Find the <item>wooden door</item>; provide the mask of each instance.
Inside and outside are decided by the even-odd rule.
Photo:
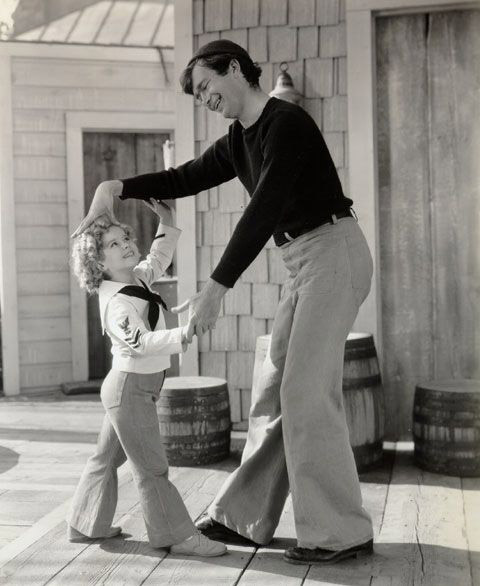
[[[435,378],[480,378],[480,238],[480,12],[471,10],[379,18],[377,22],[377,95],[378,125],[380,270],[384,381],[387,401],[387,428],[406,438],[410,433],[413,397],[416,383]]]
[[[162,144],[171,137],[167,134],[146,134],[87,132],[83,136],[85,211],[90,206],[96,186],[103,180],[125,177],[165,169]],[[111,367],[110,341],[107,335],[102,336],[98,304],[98,297],[95,295],[88,298],[89,379],[102,379]],[[115,215],[120,221],[130,225],[134,228],[142,257],[147,254],[158,224],[158,219],[142,202],[133,200],[116,200],[114,207]],[[159,283],[153,287],[165,298],[168,308],[177,303],[177,291],[175,279],[175,259],[166,274],[173,280]],[[165,315],[168,328],[178,326],[178,318],[168,311]],[[179,369],[178,356],[173,356],[172,366],[167,374],[171,376],[178,375]]]

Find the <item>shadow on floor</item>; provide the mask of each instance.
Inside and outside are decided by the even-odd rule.
[[[16,466],[18,462],[19,458],[19,454],[13,450],[10,449],[0,445],[0,475],[7,471]]]

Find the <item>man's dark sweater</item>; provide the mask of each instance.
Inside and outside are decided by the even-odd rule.
[[[199,157],[175,168],[121,180],[123,184],[122,199],[177,198],[191,195],[238,177],[250,194],[251,198],[217,266],[211,275],[214,280],[227,287],[232,287],[245,269],[249,266],[272,235],[317,226],[334,213],[347,210],[354,202],[344,196],[336,170],[321,133],[312,118],[300,107],[275,98],[270,98],[260,116],[252,126],[245,129],[237,119],[230,125],[228,134],[216,141]]]

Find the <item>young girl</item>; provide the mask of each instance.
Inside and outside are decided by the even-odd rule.
[[[170,365],[170,355],[187,349],[187,326],[167,330],[160,305],[164,302],[148,288],[163,274],[170,264],[180,231],[172,225],[172,215],[167,205],[153,201],[148,205],[161,219],[148,257],[141,262],[138,248],[132,236],[132,229],[105,216],[99,218],[75,240],[72,257],[74,271],[81,286],[91,293],[98,293],[102,326],[112,340],[113,366],[102,384],[101,399],[106,412],[94,455],[89,458],[75,493],[67,519],[69,540],[74,542],[119,535],[122,529],[111,526],[117,502],[117,469],[128,459],[137,489],[150,543],[154,547],[169,547],[172,553],[187,555],[216,556],[227,552],[223,544],[210,540],[197,531],[177,490],[168,479],[168,462],[161,442],[156,407],[166,370]]]

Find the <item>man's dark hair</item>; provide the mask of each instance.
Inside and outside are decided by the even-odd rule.
[[[195,65],[203,66],[213,70],[218,74],[224,76],[227,72],[231,61],[234,59],[239,63],[242,74],[251,87],[259,88],[259,80],[262,70],[258,63],[254,62],[249,58],[237,55],[225,53],[223,54],[213,55],[199,58],[191,61],[182,73],[180,78],[180,82],[183,92],[190,95],[194,94],[192,78],[192,72]]]

